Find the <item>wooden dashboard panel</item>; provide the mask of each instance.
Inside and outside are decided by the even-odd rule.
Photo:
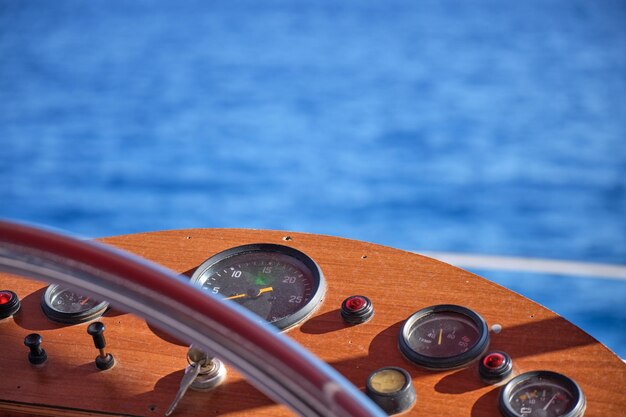
[[[302,325],[289,330],[287,334],[331,365],[362,389],[371,371],[384,366],[400,366],[411,373],[417,394],[417,403],[407,415],[422,416],[500,416],[497,406],[498,387],[484,384],[479,378],[476,364],[457,370],[438,372],[423,370],[404,359],[397,349],[397,334],[404,320],[415,311],[434,304],[459,304],[473,309],[483,316],[489,325],[500,324],[503,331],[491,334],[491,349],[503,350],[513,357],[515,374],[533,370],[552,370],[568,375],[579,383],[588,400],[586,416],[622,416],[626,407],[626,365],[602,344],[554,313],[523,297],[473,274],[432,259],[379,245],[327,236],[271,231],[219,229],[199,229],[138,234],[99,239],[104,242],[134,253],[187,276],[209,256],[231,247],[251,243],[273,243],[287,245],[305,252],[320,265],[327,282],[326,296],[319,310]],[[46,284],[9,275],[0,275],[0,288],[16,291],[22,302],[22,308],[14,317],[0,321],[0,415],[56,415],[89,416],[95,415],[162,416],[175,395],[185,367],[187,346],[134,315],[112,310],[99,320],[106,324],[107,350],[117,358],[117,365],[109,371],[99,371],[93,363],[97,352],[84,324],[66,326],[47,320],[38,304]],[[206,393],[189,391],[173,416],[272,416],[291,415],[285,407],[275,404],[230,369],[227,381],[214,392]],[[376,311],[373,319],[361,325],[347,326],[340,320],[339,307],[345,298],[356,293],[372,299]],[[41,333],[49,359],[41,368],[29,365],[23,338],[31,332]]]

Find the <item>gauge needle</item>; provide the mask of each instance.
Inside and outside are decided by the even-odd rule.
[[[261,289],[260,288],[258,295],[256,296],[259,296],[264,293],[273,291],[273,288],[271,287],[266,287]]]
[[[249,297],[250,295],[246,293],[240,293],[242,294],[238,294],[228,297],[224,298],[227,300],[237,299],[242,298]],[[273,287],[264,287],[266,288],[259,289],[259,293],[254,296],[257,297],[264,293],[273,291]]]
[[[438,341],[438,345],[441,345],[442,339],[442,331],[444,330],[440,329]]]
[[[550,405],[555,399],[557,397],[558,393],[554,394],[552,398],[550,400],[543,408],[544,411],[547,410],[547,409]]]
[[[230,300],[235,299],[247,297],[248,295],[244,293],[240,293],[242,294],[239,294],[224,298],[227,300]]]
[[[89,301],[89,297],[85,298],[80,301],[79,302],[80,305],[84,305]]]

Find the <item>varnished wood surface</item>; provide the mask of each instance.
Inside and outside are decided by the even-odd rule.
[[[626,405],[626,365],[603,345],[562,318],[533,302],[475,275],[426,257],[368,243],[317,235],[253,230],[205,229],[148,233],[107,238],[103,241],[161,264],[179,273],[188,275],[208,257],[227,248],[248,243],[276,243],[294,247],[308,254],[320,265],[327,282],[327,294],[319,310],[307,321],[287,333],[362,388],[369,373],[382,366],[401,366],[411,373],[417,394],[417,402],[408,416],[499,416],[497,405],[498,388],[480,382],[476,363],[459,370],[436,372],[420,369],[403,358],[397,348],[397,334],[404,320],[415,311],[434,304],[459,304],[474,309],[485,318],[489,326],[500,324],[504,329],[498,334],[491,334],[491,348],[508,352],[513,357],[515,374],[540,369],[557,371],[576,379],[589,401],[585,416],[622,416]],[[100,319],[106,326],[107,349],[118,359],[115,367],[101,373],[93,363],[97,352],[86,330],[88,323],[70,326],[60,325],[46,319],[38,304],[46,284],[8,275],[0,275],[0,289],[14,290],[22,301],[22,308],[15,317],[0,321],[0,416],[44,415],[86,416],[100,413],[134,416],[162,416],[175,395],[185,367],[187,347],[139,318],[122,312],[110,311]],[[189,392],[181,402],[174,416],[270,416],[291,415],[284,406],[275,405],[230,369],[227,382],[212,393]],[[372,320],[362,325],[347,326],[340,320],[339,309],[342,300],[353,294],[367,295],[374,304],[375,314]],[[34,367],[28,363],[23,338],[31,332],[41,333],[49,359],[43,367]]]

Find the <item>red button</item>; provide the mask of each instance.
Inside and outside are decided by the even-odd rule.
[[[498,353],[494,353],[487,355],[483,360],[483,364],[488,368],[492,369],[496,369],[502,366],[505,361],[505,360],[504,356]]]
[[[363,297],[355,296],[353,297],[352,297],[346,301],[346,305],[347,309],[353,312],[359,311],[360,310],[366,306],[367,302]]]
[[[12,300],[13,296],[10,292],[6,291],[1,291],[0,294],[0,305],[6,304]]]

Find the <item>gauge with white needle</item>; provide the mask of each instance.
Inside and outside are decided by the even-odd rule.
[[[571,378],[555,372],[547,371],[533,371],[518,376],[510,381],[501,392],[499,401],[502,415],[506,417],[580,417],[584,415],[586,404],[585,398],[581,389]]]

